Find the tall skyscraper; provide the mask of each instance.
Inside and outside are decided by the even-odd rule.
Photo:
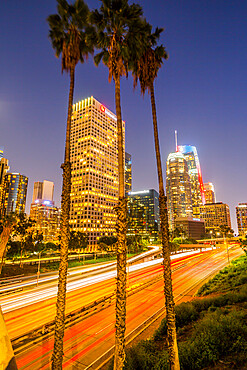
[[[132,164],[131,155],[129,153],[125,152],[125,194],[127,197],[128,193],[132,190]]]
[[[3,214],[7,215],[12,212],[20,213],[25,211],[26,197],[28,181],[27,177],[18,173],[9,173],[5,175],[4,182],[3,193],[2,200],[3,198],[2,206]]]
[[[203,184],[201,172],[200,164],[196,148],[195,146],[187,145],[180,145],[177,147],[179,152],[183,154],[187,162],[188,166],[188,170],[190,178],[192,199],[193,215],[195,217],[200,217],[200,206],[205,203],[204,189]]]
[[[53,201],[54,185],[54,183],[50,181],[45,180],[42,182],[34,182],[34,186],[33,193],[32,203],[35,203],[36,200],[42,200]]]
[[[117,134],[117,119],[115,115],[92,96],[73,105],[73,109],[71,123],[71,154],[72,176],[71,203],[70,223],[72,230],[86,232],[89,237],[89,244],[90,248],[96,244],[98,238],[104,235],[112,236],[115,232],[115,227],[116,217],[114,209],[118,199],[118,169]]]
[[[236,208],[236,214],[237,218],[238,230],[239,236],[246,236],[247,234],[247,203],[239,203],[237,207]]]
[[[8,161],[8,160],[2,157],[1,156],[1,149],[0,152],[0,216],[1,216],[3,209],[3,194],[4,182],[5,176],[9,170]]]
[[[128,231],[129,234],[141,234],[151,236],[156,236],[160,228],[159,205],[159,194],[153,189],[140,191],[129,192],[128,197],[128,210],[129,214]]]
[[[205,203],[215,203],[216,201],[214,186],[211,182],[207,183],[204,183],[204,189],[205,199]]]
[[[168,210],[168,214],[169,228],[173,231],[175,224],[175,219],[178,217],[192,217],[192,203],[191,190],[190,177],[188,171],[188,167],[187,162],[183,154],[178,152],[168,154],[167,162],[166,183],[167,202]]]
[[[220,226],[227,226],[231,228],[231,223],[229,207],[228,205],[221,202],[216,202],[218,203],[206,204],[200,207],[200,210],[201,218],[205,220],[205,227],[207,232],[209,232],[212,230],[216,231],[220,231]]]

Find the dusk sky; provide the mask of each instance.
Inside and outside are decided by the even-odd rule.
[[[229,204],[233,229],[237,232],[235,210],[235,206],[240,202],[247,202],[247,148],[246,144],[247,132],[247,99],[246,95],[247,81],[247,2],[235,0],[152,0],[135,1],[143,6],[145,16],[152,25],[165,28],[161,40],[169,54],[169,58],[159,72],[155,87],[161,150],[165,175],[167,155],[175,149],[174,130],[178,130],[178,145],[189,144],[197,147],[204,182],[214,182],[217,200]],[[61,59],[56,58],[48,37],[47,16],[56,12],[56,0],[1,0],[0,5],[1,32],[0,37],[1,52],[0,65],[1,80],[0,87],[0,146],[4,146],[4,157],[8,159],[11,172],[19,172],[29,177],[28,196],[26,212],[29,213],[34,181],[49,180],[55,182],[55,202],[59,207],[60,201],[62,171],[59,167],[63,160],[69,83],[69,75],[61,73]],[[121,82],[121,98],[123,118],[126,122],[126,149],[132,156],[133,191],[154,188],[158,191],[154,151],[150,100],[147,94],[143,99],[139,90],[133,91],[133,81],[130,74],[127,81],[124,77]],[[95,67],[91,56],[85,64],[77,66],[74,102],[81,100],[92,95],[115,113],[114,92],[114,83],[108,84],[108,71],[105,66]],[[90,10],[99,7],[100,1],[92,0],[87,1]]]

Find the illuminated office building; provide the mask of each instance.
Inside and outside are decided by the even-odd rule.
[[[195,146],[187,145],[181,145],[177,147],[179,152],[183,154],[187,162],[188,166],[188,172],[190,177],[191,189],[192,202],[193,212],[193,217],[200,217],[200,209],[199,207],[205,203],[204,189],[203,184],[200,165],[198,156],[197,151]]]
[[[3,208],[3,194],[4,182],[5,176],[9,170],[8,161],[8,160],[2,157],[1,156],[1,149],[0,152],[0,216],[1,216]]]
[[[18,173],[9,173],[5,175],[4,182],[2,201],[2,206],[3,214],[7,215],[12,212],[20,213],[25,211],[26,197],[28,181],[27,177]]]
[[[0,161],[3,157],[3,147],[0,147]]]
[[[237,207],[236,208],[236,214],[237,218],[238,230],[239,236],[246,236],[247,234],[247,203],[239,203]]]
[[[59,231],[59,217],[60,213],[58,208],[54,206],[54,202],[47,200],[42,201],[37,199],[36,202],[31,204],[30,213],[30,218],[36,221],[32,229],[39,231],[43,233],[43,242],[53,242],[58,239]]]
[[[52,242],[58,237],[59,231],[59,210],[54,204],[53,199],[54,187],[54,183],[50,181],[45,180],[42,182],[34,182],[34,187],[33,192],[32,203],[30,209],[30,217],[36,221],[32,229],[39,231],[43,233],[43,240],[46,242]]]
[[[175,226],[175,221],[177,217],[192,217],[192,205],[191,188],[187,162],[183,154],[178,152],[168,154],[167,162],[166,183],[167,202],[169,227],[172,231]]]
[[[206,205],[208,203],[215,203],[216,201],[214,186],[211,182],[207,183],[204,183],[204,189],[205,201]]]
[[[128,234],[141,235],[139,234],[150,236],[156,236],[160,228],[159,205],[159,194],[153,189],[140,191],[129,192],[128,197],[128,211],[129,215],[128,224]]]
[[[132,190],[132,164],[131,155],[129,153],[125,152],[125,194],[127,197],[128,193]]]
[[[99,102],[92,96],[73,105],[73,109],[71,123],[71,152],[72,178],[71,201],[70,226],[73,230],[85,232],[89,238],[89,245],[91,250],[96,244],[98,238],[104,235],[112,236],[115,232],[116,215],[114,209],[118,199],[118,162],[117,139],[117,120],[116,115]]]
[[[200,207],[200,211],[201,217],[203,220],[204,218],[206,231],[209,232],[212,230],[216,231],[220,231],[220,226],[227,226],[231,228],[231,224],[229,207],[228,205],[221,202],[217,202],[217,203],[206,204]]]

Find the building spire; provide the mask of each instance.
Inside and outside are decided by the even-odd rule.
[[[175,130],[175,140],[176,152],[178,152],[177,138],[177,130]]]

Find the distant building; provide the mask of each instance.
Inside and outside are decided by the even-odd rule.
[[[201,218],[205,220],[205,226],[207,233],[211,230],[220,231],[220,226],[227,226],[231,228],[231,224],[229,207],[228,205],[221,202],[217,202],[217,203],[206,204],[200,207],[200,212]]]
[[[236,215],[237,219],[238,229],[239,236],[246,236],[247,234],[247,203],[239,203],[237,207],[236,208]]]
[[[129,192],[128,197],[128,215],[129,213],[128,232],[130,234],[139,234],[151,236],[157,236],[157,234],[160,229],[159,204],[159,194],[153,189],[148,190]]]
[[[42,200],[53,201],[54,187],[54,183],[50,181],[45,180],[42,182],[34,182],[34,187],[33,192],[32,203],[35,203],[36,200]]]
[[[34,230],[41,231],[43,234],[43,238],[44,242],[53,242],[57,237],[59,232],[60,220],[60,212],[59,208],[55,207],[53,199],[54,187],[54,183],[50,181],[45,180],[42,182],[34,182],[32,202],[30,209],[30,218],[36,221],[33,227]]]
[[[191,217],[177,217],[175,221],[175,227],[183,231],[183,236],[184,236],[188,238],[197,239],[201,239],[205,234],[205,223],[203,219],[198,219]]]
[[[97,245],[97,241],[102,235],[111,236],[115,234],[116,214],[114,208],[118,200],[118,165],[117,132],[117,116],[109,110],[92,96],[73,105],[71,124],[70,154],[71,158],[71,183],[72,181],[71,194],[70,225],[72,230],[84,232],[88,235],[89,249],[94,249]],[[123,134],[125,126],[123,121]]]
[[[125,152],[125,194],[127,197],[128,193],[132,190],[132,164],[131,155],[129,153]]]
[[[186,145],[178,145],[178,151],[183,154],[187,162],[188,166],[188,172],[190,177],[191,191],[192,200],[193,214],[194,217],[200,217],[200,209],[199,207],[205,203],[204,189],[203,184],[201,171],[199,159],[197,152],[196,146]]]
[[[0,161],[3,157],[3,151],[4,153],[3,148],[3,147],[0,147]]]
[[[58,238],[60,222],[60,212],[59,208],[55,207],[53,201],[45,200],[42,202],[41,200],[36,201],[36,202],[31,204],[30,213],[30,218],[36,221],[32,229],[39,231],[43,233],[43,242],[54,242]]]
[[[13,212],[20,213],[25,211],[26,197],[28,182],[28,178],[25,176],[18,173],[7,173],[4,178],[4,183],[2,199],[2,212],[7,215]]]
[[[169,153],[167,160],[166,183],[167,204],[168,212],[168,218],[169,226],[170,230],[173,230],[175,226],[175,221],[177,217],[192,217],[192,205],[191,188],[187,162],[183,154],[179,152]]]
[[[214,203],[216,202],[216,198],[215,194],[214,185],[210,182],[208,183],[204,183],[204,189],[205,199],[205,203]]]

